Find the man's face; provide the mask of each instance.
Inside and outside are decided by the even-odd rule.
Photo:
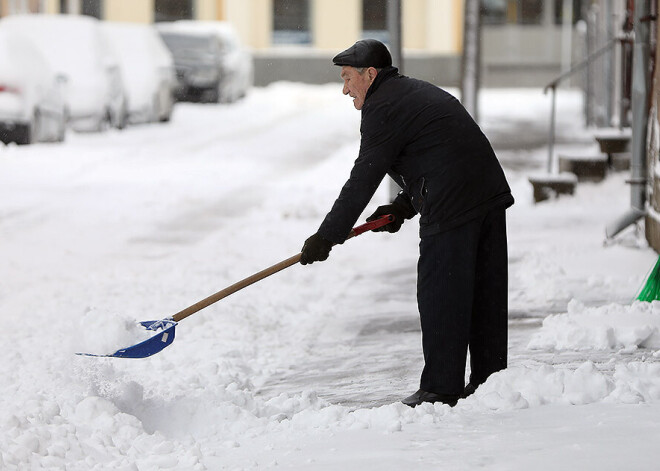
[[[340,77],[344,80],[343,93],[345,95],[350,95],[353,99],[354,106],[357,110],[361,110],[364,104],[367,92],[377,73],[375,68],[367,68],[360,74],[357,69],[351,66],[342,66]]]

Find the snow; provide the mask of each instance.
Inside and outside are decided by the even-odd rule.
[[[572,300],[568,305],[568,313],[549,316],[544,319],[542,327],[529,344],[529,348],[545,348],[583,350],[597,349],[601,350],[614,349],[630,349],[645,348],[660,350],[660,302],[655,301],[651,303],[638,301],[630,305],[613,304],[588,308],[578,301]]]
[[[334,248],[327,263],[290,267],[179,322],[175,343],[153,357],[142,360],[80,357],[76,351],[110,352],[142,338],[134,322],[164,318],[249,275],[296,254],[327,212],[348,174],[359,147],[359,116],[336,84],[320,86],[280,83],[251,91],[246,99],[231,105],[177,104],[171,122],[97,134],[69,134],[66,143],[0,147],[0,341],[5,359],[0,365],[0,469],[138,470],[309,469],[593,470],[656,469],[660,454],[656,444],[660,419],[660,305],[632,302],[658,255],[646,246],[641,228],[629,228],[612,241],[605,241],[604,226],[629,208],[627,173],[612,173],[601,183],[579,183],[575,195],[534,204],[528,176],[545,167],[549,98],[539,90],[482,90],[480,123],[497,148],[517,201],[508,212],[510,275],[510,365],[453,408],[439,404],[408,408],[398,401],[417,389],[422,360],[415,297],[415,274],[418,240],[416,222],[407,222],[398,234],[367,233]],[[593,131],[582,128],[580,94],[569,90],[558,91],[557,152],[575,152],[593,145]],[[388,199],[388,188],[382,185],[364,216]]]
[[[121,349],[135,345],[156,335],[159,329],[145,329],[132,317],[113,312],[105,312],[101,309],[91,308],[81,317],[78,329],[81,335],[75,338],[74,351],[99,355],[107,355],[112,354]]]

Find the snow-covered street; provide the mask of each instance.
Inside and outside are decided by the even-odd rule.
[[[74,352],[110,353],[124,346],[135,321],[162,319],[249,275],[298,253],[305,239],[315,232],[347,177],[359,147],[359,114],[337,84],[318,86],[278,83],[251,91],[246,99],[231,105],[177,104],[171,123],[139,126],[98,134],[68,134],[66,143],[0,147],[0,339],[4,360],[0,365],[0,469],[149,470],[293,469],[298,470],[565,470],[657,469],[660,458],[660,304],[632,302],[658,257],[634,227],[605,244],[604,226],[629,208],[628,172],[613,173],[602,183],[580,183],[575,195],[534,205],[528,175],[545,169],[549,98],[539,90],[483,90],[481,97],[481,124],[504,166],[517,203],[508,211],[510,275],[510,365],[454,408],[438,404],[409,408],[398,402],[417,389],[422,361],[415,288],[418,245],[417,219],[406,223],[398,234],[367,233],[334,248],[328,262],[306,266],[297,265],[245,289],[180,322],[174,343],[154,357],[139,360],[81,357]],[[592,133],[583,127],[579,92],[559,90],[557,152],[593,149]],[[365,212],[365,217],[389,198],[384,184]]]

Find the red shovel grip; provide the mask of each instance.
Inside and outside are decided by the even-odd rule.
[[[395,216],[391,215],[384,215],[374,220],[353,228],[349,234],[348,238],[360,235],[362,233],[376,229],[386,225],[395,220]]]

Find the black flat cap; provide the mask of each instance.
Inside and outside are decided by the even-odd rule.
[[[392,65],[392,58],[386,46],[380,41],[373,39],[365,39],[356,42],[353,46],[338,54],[333,59],[334,65],[343,66],[384,68]]]

